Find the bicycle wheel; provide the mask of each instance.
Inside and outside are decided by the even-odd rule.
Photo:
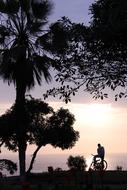
[[[107,163],[104,159],[103,162],[100,161],[96,163],[95,168],[96,171],[100,171],[104,170],[104,172],[107,168]]]
[[[108,166],[107,162],[104,160],[103,161],[103,170],[106,170]]]
[[[103,161],[103,165],[102,162],[100,160],[96,160],[98,161],[94,164],[94,162],[91,163],[89,169],[90,170],[91,169],[95,171],[97,171],[106,170],[108,165],[106,161],[104,159]]]
[[[94,162],[93,161],[90,165],[89,170],[95,170]]]

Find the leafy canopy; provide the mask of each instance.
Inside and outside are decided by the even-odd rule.
[[[107,90],[108,89],[119,91],[119,93],[115,95],[115,99],[120,98],[123,96],[127,96],[126,92],[127,80],[127,41],[126,39],[127,27],[126,23],[127,17],[126,9],[127,11],[127,1],[125,0],[121,1],[117,0],[99,0],[92,4],[90,8],[92,17],[89,26],[85,26],[81,24],[78,25],[73,23],[66,23],[69,30],[72,34],[70,40],[69,48],[71,49],[71,53],[72,57],[66,54],[65,57],[67,58],[66,61],[62,61],[65,63],[64,68],[62,67],[60,72],[57,76],[56,80],[60,81],[63,86],[59,88],[55,88],[48,90],[45,96],[50,95],[60,95],[60,98],[63,98],[66,102],[71,101],[70,96],[78,92],[79,88],[83,88],[83,91],[87,92],[92,93],[94,98],[99,98],[103,99],[108,97]],[[63,26],[66,21],[62,21]]]
[[[98,91],[98,95],[103,92],[101,92],[104,88],[109,87],[113,90],[117,90],[117,88],[120,92],[120,88],[121,86],[124,90],[126,88],[127,74],[127,43],[126,36],[127,28],[126,24],[127,16],[126,9],[127,11],[127,1],[123,0],[124,1],[112,0],[99,0],[92,4],[91,8],[92,18],[90,28],[90,36],[88,41],[87,42],[87,46],[90,50],[96,61],[97,69],[98,73],[97,74],[98,79],[99,77],[98,84],[96,82],[96,87]],[[122,92],[116,94],[116,101],[119,96],[121,98],[124,94],[125,96],[127,95]]]
[[[27,114],[27,116],[24,125],[25,123],[26,134],[25,138],[26,146],[29,144],[34,144],[37,146],[37,150],[35,150],[35,152],[39,150],[42,146],[49,144],[56,148],[57,147],[61,148],[62,150],[70,148],[72,148],[75,144],[79,137],[79,132],[74,130],[73,125],[75,120],[74,115],[70,113],[68,109],[65,109],[61,108],[55,112],[52,107],[51,107],[40,99],[28,98],[25,103],[25,110]],[[17,128],[16,124],[15,111],[15,105],[14,103],[13,107],[0,117],[0,138],[1,146],[4,145],[10,150],[15,151],[19,150],[18,149]]]

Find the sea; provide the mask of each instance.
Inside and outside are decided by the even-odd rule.
[[[34,164],[32,172],[36,173],[40,173],[48,171],[48,167],[51,166],[54,168],[52,169],[60,168],[63,170],[67,170],[69,169],[67,165],[67,160],[70,155],[66,154],[44,154],[40,155],[37,155],[37,157]],[[114,154],[110,154],[106,155],[105,160],[107,161],[108,165],[107,171],[108,170],[116,170],[118,165],[119,166],[122,167],[122,170],[127,170],[127,153],[122,154],[120,153],[116,153]],[[4,155],[5,156],[0,155],[0,159],[9,159],[13,161],[18,164],[18,156],[14,154],[15,155],[11,154],[7,155],[8,154]],[[87,167],[86,170],[88,170],[89,166],[92,161],[92,156],[91,156],[79,155],[84,157],[86,160]],[[27,155],[26,164],[27,168],[28,168],[31,157],[31,155]],[[7,176],[11,176],[10,175],[6,170],[2,170],[3,174]],[[19,175],[19,170],[17,170],[17,172],[13,175]],[[71,155],[74,156],[78,156],[76,155]]]

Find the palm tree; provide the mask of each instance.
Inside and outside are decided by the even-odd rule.
[[[49,71],[52,60],[49,56],[47,56],[43,48],[36,43],[38,38],[47,32],[44,29],[44,27],[47,22],[47,18],[52,9],[52,5],[51,2],[44,0],[1,0],[0,3],[0,75],[5,82],[12,83],[15,85],[16,93],[16,121],[17,129],[18,147],[19,155],[20,175],[23,176],[25,175],[25,159],[26,143],[25,139],[26,134],[25,127],[25,111],[24,105],[25,101],[25,93],[33,87],[34,87],[36,82],[41,86],[42,78],[42,74],[48,83],[51,79],[50,71]]]
[[[50,26],[48,30],[46,30],[45,24],[47,24],[47,20],[48,16],[51,12],[52,8],[52,3],[48,0],[1,0],[0,3],[0,75],[3,80],[9,84],[12,83],[15,85],[16,93],[15,108],[16,118],[15,122],[17,127],[17,133],[19,157],[20,175],[23,176],[25,175],[25,163],[26,141],[26,129],[25,125],[27,118],[27,113],[25,110],[25,96],[26,92],[33,88],[37,82],[40,86],[42,81],[42,75],[45,79],[47,83],[51,81],[50,69],[51,67],[57,71],[56,77],[55,79],[63,85],[63,80],[65,77],[68,82],[72,80],[68,80],[71,75],[74,81],[73,74],[75,73],[74,64],[75,60],[77,64],[79,64],[78,51],[75,51],[75,48],[79,49],[81,46],[79,42],[80,40],[79,26],[72,23],[65,17]],[[65,101],[68,96],[65,91],[67,89],[63,88],[60,88],[60,92],[65,96]],[[79,44],[79,48],[77,46],[78,42]]]

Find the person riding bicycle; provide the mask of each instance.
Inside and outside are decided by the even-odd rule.
[[[94,156],[94,166],[96,164],[96,160],[97,158],[101,158],[101,162],[103,163],[104,158],[105,154],[105,150],[103,146],[102,147],[100,143],[98,143],[97,153],[98,154]]]

